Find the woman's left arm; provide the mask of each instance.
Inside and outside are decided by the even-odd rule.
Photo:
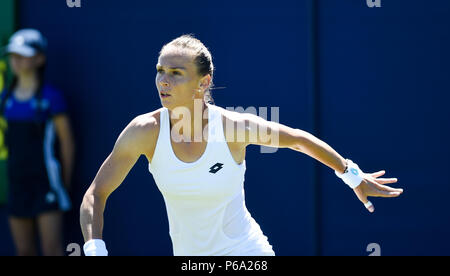
[[[68,116],[64,114],[60,114],[53,117],[53,122],[55,126],[56,133],[58,137],[59,141],[59,149],[61,157],[62,165],[63,180],[65,187],[69,190],[71,186],[71,178],[73,169],[74,155],[75,148],[74,144],[74,140]]]
[[[313,135],[305,131],[299,129],[295,129],[278,123],[265,120],[263,118],[250,114],[243,114],[245,123],[246,145],[252,144],[283,148],[287,148],[304,153],[334,170],[337,174],[350,173],[345,169],[353,168],[351,164],[330,146]],[[368,196],[381,197],[398,197],[403,191],[403,189],[394,189],[385,185],[398,182],[396,178],[378,178],[384,175],[385,171],[367,174],[360,171],[358,166],[360,181],[353,189],[358,198],[370,212],[374,212],[374,207],[371,202],[367,199]],[[356,172],[356,170],[352,170],[351,172]]]

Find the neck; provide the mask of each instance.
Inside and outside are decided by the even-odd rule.
[[[18,80],[17,85],[15,89],[20,93],[28,93],[33,92],[38,88],[39,82],[38,77],[36,72],[30,72],[28,73],[23,73],[18,76]]]
[[[197,99],[193,101],[192,105],[187,106],[183,106],[177,107],[172,110],[169,110],[170,121],[171,125],[171,133],[173,140],[183,142],[200,142],[205,141],[207,137],[203,136],[208,134],[204,130],[208,123],[208,114],[209,112],[208,107],[204,101]]]

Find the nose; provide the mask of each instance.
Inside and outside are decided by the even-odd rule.
[[[159,82],[160,86],[165,88],[169,87],[169,83],[165,81],[162,80]]]
[[[161,87],[166,88],[170,86],[168,80],[167,82],[167,78],[164,74],[163,76],[159,76],[159,78],[157,78],[157,81],[160,86]]]

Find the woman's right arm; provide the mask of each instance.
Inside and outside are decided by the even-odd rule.
[[[154,120],[150,120],[143,115],[133,120],[124,130],[120,135],[116,142],[112,152],[106,159],[100,168],[95,178],[85,194],[80,209],[80,221],[82,232],[85,242],[96,239],[102,239],[103,225],[103,214],[106,202],[109,196],[123,181],[140,156],[146,152],[149,145],[153,144],[152,139],[155,125]]]

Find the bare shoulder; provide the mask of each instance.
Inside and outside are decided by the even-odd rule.
[[[139,134],[147,132],[153,132],[156,130],[160,131],[159,130],[159,121],[160,115],[162,108],[157,110],[144,114],[138,116],[133,119],[128,127],[132,128],[133,131],[137,132],[137,134]]]
[[[216,106],[217,109],[221,112],[222,116],[224,122],[233,123],[235,123],[244,122],[246,119],[247,118],[253,114],[247,113],[243,113],[237,112],[233,110],[229,110],[221,107],[220,106]]]
[[[248,124],[250,113],[242,113],[232,110],[225,109],[217,106],[222,116],[222,120],[224,132],[227,141],[230,148],[232,147],[236,147],[239,149],[243,148],[245,145],[244,141],[238,140],[237,136],[245,135],[245,130],[249,124]]]
[[[240,113],[233,110],[228,110],[217,106],[222,116],[222,120],[225,138],[227,142],[230,151],[234,159],[237,164],[241,164],[245,159],[246,154],[245,149],[247,144],[245,138],[245,130],[248,120],[248,113]],[[244,137],[244,139],[241,138]]]
[[[264,144],[267,138],[267,134],[272,140],[272,133],[275,138],[279,130],[280,125],[274,122],[269,121],[255,114],[248,112],[241,113],[233,110],[228,110],[220,108],[222,115],[225,134],[226,139],[230,147],[234,146],[238,148],[242,148],[252,144]]]
[[[220,111],[221,112],[224,125],[224,127],[229,127],[233,126],[237,131],[240,129],[246,129],[252,125],[252,123],[261,123],[262,118],[254,114],[246,112],[241,113],[233,110],[228,110],[221,107],[217,107]]]
[[[155,148],[157,139],[159,135],[160,123],[160,115],[162,108],[157,110],[144,114],[138,116],[133,119],[122,132],[117,140],[115,148],[123,148],[127,150],[135,153],[144,154],[148,157],[153,155],[154,148]]]

